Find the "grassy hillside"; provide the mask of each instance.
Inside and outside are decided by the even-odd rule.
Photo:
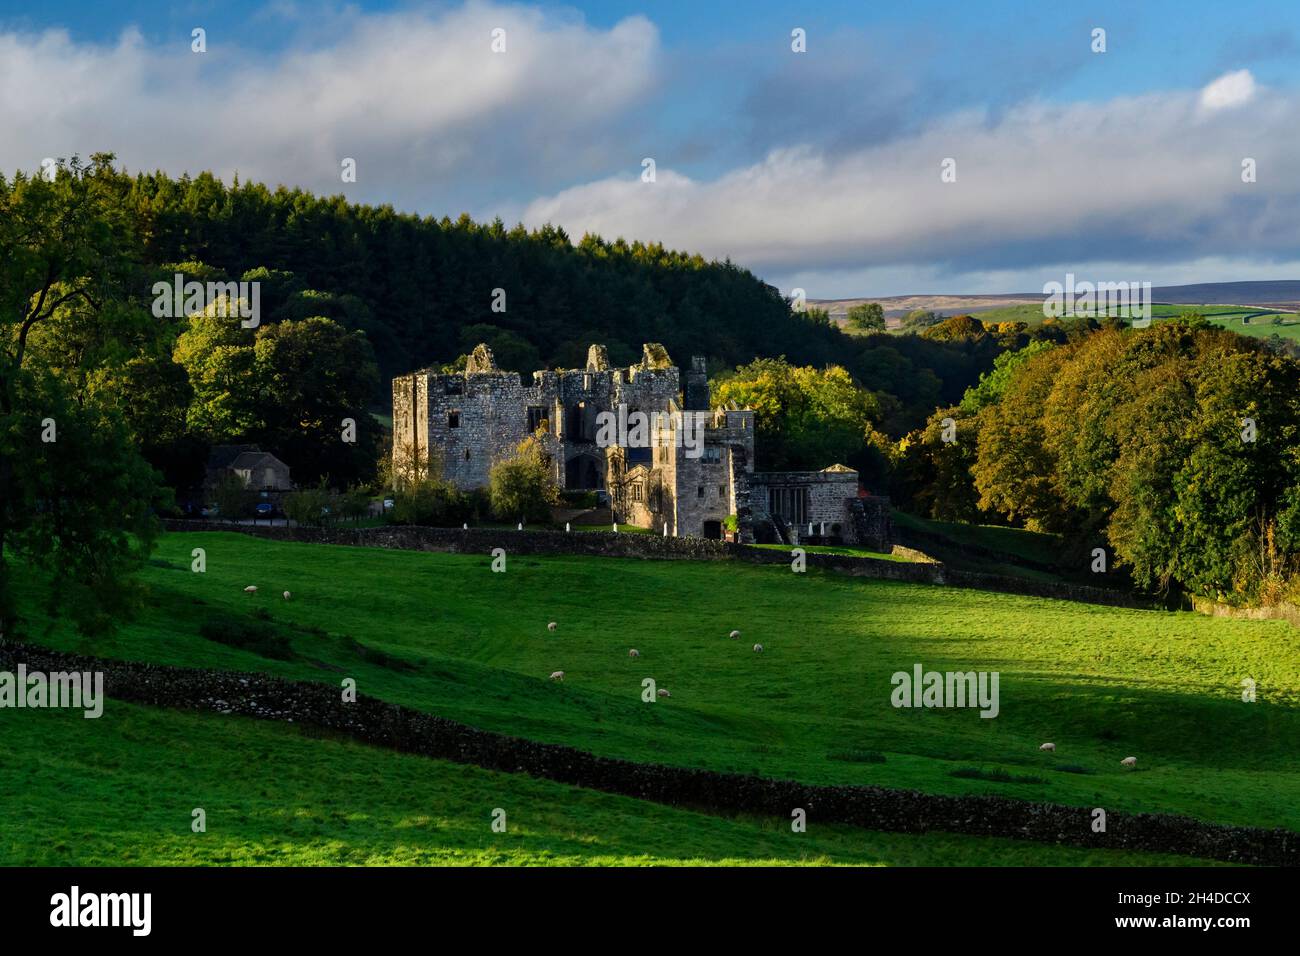
[[[896,510],[891,513],[891,519],[896,526],[939,535],[960,545],[972,546],[1002,553],[1011,558],[1052,566],[1059,560],[1062,546],[1059,536],[1017,528],[989,525],[982,525],[934,520]]]
[[[268,542],[237,534],[167,534],[147,575],[153,603],[141,619],[106,641],[84,641],[60,624],[44,635],[38,618],[28,630],[51,644],[78,651],[188,665],[250,669],[333,683],[355,676],[361,691],[482,727],[621,757],[830,783],[882,784],[945,793],[990,793],[1110,809],[1181,812],[1225,823],[1300,826],[1300,637],[1289,625],[1120,609],[734,564],[511,557],[506,574],[493,574],[487,556],[419,553]],[[919,662],[927,669],[1000,671],[1001,715],[989,721],[971,710],[894,709],[889,675]],[[650,705],[639,700],[645,676],[670,689],[673,697]],[[28,614],[37,615],[40,590],[28,579],[19,581]],[[1238,695],[1245,676],[1258,681],[1260,702],[1245,705]],[[206,548],[207,573],[189,571],[194,547]],[[202,625],[223,641],[242,634],[243,648],[199,635]],[[986,779],[998,770],[1012,773],[1016,783]],[[562,685],[545,679],[556,668],[569,674]],[[1135,772],[1119,766],[1128,754],[1140,759]],[[1036,750],[1047,739],[1058,744],[1054,755]],[[261,586],[256,597],[241,593],[248,583]]]
[[[98,721],[59,711],[0,711],[0,764],[11,770],[0,776],[0,865],[676,865],[789,864],[934,865],[968,863],[1015,865],[1154,865],[1187,860],[1148,854],[1050,847],[1014,841],[935,834],[917,836],[874,833],[810,822],[807,832],[795,835],[786,821],[744,817],[722,818],[538,780],[379,750],[294,727],[238,718],[165,711],[112,702]],[[206,811],[207,832],[195,835],[189,826],[196,806]],[[489,825],[495,808],[506,810],[506,833],[494,833]]]
[[[1246,335],[1266,338],[1274,333],[1286,338],[1300,338],[1300,314],[1277,309],[1258,308],[1235,305],[1211,305],[1154,303],[1152,307],[1152,316],[1155,320],[1174,318],[1186,312],[1193,311],[1200,313],[1213,323]],[[1004,322],[1024,322],[1034,326],[1044,321],[1043,304],[1039,302],[1007,306],[980,312],[975,316],[986,325]]]

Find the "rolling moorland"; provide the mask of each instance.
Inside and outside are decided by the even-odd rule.
[[[399,552],[264,541],[233,533],[165,534],[143,578],[150,592],[146,612],[109,638],[88,639],[42,616],[43,584],[19,568],[18,589],[30,638],[62,649],[135,660],[268,673],[331,684],[355,676],[360,692],[488,729],[632,760],[742,772],[814,783],[874,784],[950,794],[983,793],[1114,810],[1175,812],[1217,822],[1300,829],[1300,764],[1286,743],[1300,738],[1300,637],[1284,622],[1217,619],[1186,613],[1129,610],[746,565],[568,557],[511,559],[506,574],[492,574],[487,556]],[[787,820],[730,819],[377,750],[292,727],[111,703],[100,721],[43,713],[40,741],[0,718],[0,749],[7,765],[27,768],[0,791],[4,817],[25,822],[7,837],[6,862],[538,862],[1159,863],[1153,855],[1079,851],[951,835],[903,836],[810,825],[808,834],[790,834]],[[889,676],[916,663],[935,670],[995,670],[1001,672],[1001,714],[984,721],[972,710],[894,710]],[[519,807],[510,836],[491,833],[488,815],[494,806]],[[216,820],[200,841],[189,833],[189,810],[203,805]],[[669,700],[641,703],[641,679],[648,675],[673,693]],[[56,819],[67,838],[26,840],[22,836]],[[1239,700],[1244,676],[1259,682],[1258,703]],[[207,550],[207,572],[189,571],[194,547]],[[97,813],[93,839],[76,821]],[[562,685],[545,679],[556,668],[567,671]],[[1132,753],[1140,762],[1132,772],[1118,762]],[[1054,755],[1037,751],[1045,739],[1058,744]]]
[[[871,298],[831,299],[809,299],[809,305],[840,315],[856,305],[871,302],[880,303],[886,317],[897,319],[916,309],[933,310],[947,315],[973,314],[989,321],[1041,321],[1043,295],[1039,293],[1010,293],[1006,294],[914,294]],[[1205,283],[1151,288],[1153,303],[1180,309],[1196,309],[1205,314],[1213,306],[1227,306],[1252,312],[1277,313],[1295,313],[1300,310],[1300,280]],[[1080,280],[1093,277],[1079,276]]]
[[[1153,321],[1172,319],[1189,312],[1200,313],[1212,324],[1255,338],[1267,338],[1276,335],[1284,339],[1300,340],[1300,313],[1285,310],[1234,305],[1218,305],[1153,303],[1151,308]],[[1030,326],[1040,325],[1045,318],[1041,301],[1032,303],[1005,305],[984,309],[964,309],[960,312],[974,315],[985,325],[1022,322]],[[891,328],[898,329],[898,317],[890,316],[887,320]],[[849,334],[864,334],[846,326],[845,331]]]

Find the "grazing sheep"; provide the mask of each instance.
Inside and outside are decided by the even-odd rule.
[[[732,639],[737,639],[741,636],[741,632],[738,630],[732,630],[728,636]]]
[[[658,697],[667,698],[671,696],[670,692],[666,689],[660,688],[657,692]]]
[[[557,622],[549,622],[547,626],[548,631],[552,632],[556,631],[557,627]]]
[[[557,670],[550,675],[550,679],[554,681],[563,681],[566,672]]]
[[[250,585],[243,589],[244,593],[248,593],[250,594],[255,593],[259,590],[257,586]]]
[[[1048,742],[1040,745],[1040,751],[1053,751],[1057,748],[1054,743]]]
[[[629,650],[628,656],[631,658],[637,658],[641,655],[638,650],[634,648]]]
[[[291,592],[287,591],[283,591],[283,596],[284,600],[289,600],[291,597]]]
[[[1128,767],[1135,767],[1137,760],[1135,756],[1129,756],[1120,761],[1122,765]]]
[[[763,652],[763,645],[760,643],[756,643],[753,647],[754,652]]]

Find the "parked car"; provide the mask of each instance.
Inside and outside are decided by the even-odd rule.
[[[275,511],[274,506],[269,502],[259,502],[256,506],[256,516],[269,518],[274,517]]]
[[[395,502],[393,498],[387,498],[383,500],[383,510],[385,511],[392,510],[395,506]]]

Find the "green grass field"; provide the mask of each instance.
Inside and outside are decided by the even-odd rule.
[[[1017,528],[948,522],[924,518],[894,509],[890,514],[894,525],[942,535],[959,544],[972,545],[1004,553],[1011,557],[1052,566],[1059,558],[1062,544],[1059,536]]]
[[[1195,311],[1214,321],[1240,320],[1244,316],[1266,321],[1274,315],[1280,316],[1285,321],[1300,321],[1300,315],[1288,312],[1235,305],[1211,305],[1164,303],[1152,303],[1152,318],[1172,318],[1190,311]],[[1042,322],[1045,317],[1041,300],[992,309],[972,314],[986,324],[1006,322],[1023,322],[1034,324]]]
[[[1274,334],[1287,339],[1300,339],[1300,314],[1288,312],[1232,305],[1209,305],[1153,303],[1151,309],[1153,320],[1174,318],[1186,312],[1194,311],[1203,315],[1213,323],[1247,336],[1267,338]],[[975,313],[975,317],[987,325],[1008,322],[1024,322],[1035,326],[1045,319],[1042,302],[1033,302]]]
[[[873,551],[867,549],[848,546],[822,545],[799,545],[800,548],[808,553],[828,554],[906,563],[910,563],[911,559],[898,555]],[[795,546],[782,544],[760,544],[755,547],[774,550],[792,551]]]
[[[1016,528],[948,522],[925,518],[896,510],[891,515],[894,527],[941,535],[942,543],[926,539],[916,541],[918,550],[957,570],[1019,578],[1041,582],[1060,582],[1068,579],[1080,583],[1092,585],[1099,583],[1081,572],[1066,574],[1060,566],[1063,546],[1059,536]],[[997,553],[997,557],[978,556],[962,550],[962,546],[983,548]],[[1030,565],[1046,565],[1050,570]]]
[[[1051,847],[1017,841],[938,834],[901,835],[819,824],[812,818],[805,833],[794,833],[786,820],[708,815],[530,778],[385,751],[300,728],[233,717],[165,711],[111,701],[103,717],[93,721],[65,711],[0,711],[0,814],[0,865],[48,866],[151,865],[714,865],[759,864],[946,865],[1184,865],[1182,857]],[[192,810],[206,812],[206,833],[191,832]],[[506,832],[492,832],[495,809],[505,810]]]
[[[1300,828],[1300,636],[1285,622],[1216,619],[1188,613],[1125,610],[1022,597],[719,562],[668,562],[580,557],[510,558],[506,574],[493,574],[489,557],[276,543],[233,533],[174,533],[162,537],[155,562],[144,573],[153,601],[141,618],[110,638],[90,641],[39,620],[40,587],[18,575],[32,637],[70,650],[175,664],[253,670],[336,684],[344,675],[357,678],[359,691],[494,730],[631,759],[829,783],[877,784],[943,793],[988,793],[1114,810],[1178,812],[1225,823]],[[916,663],[933,670],[994,670],[1000,673],[1001,714],[989,721],[972,710],[894,709],[889,676]],[[293,659],[280,660],[199,636],[203,623],[249,625],[287,643]],[[647,705],[639,699],[644,676],[671,690],[672,698]],[[1240,701],[1241,680],[1258,681],[1259,702]],[[191,549],[206,549],[207,572],[191,573]],[[971,769],[1020,778],[1004,782],[966,775]],[[568,672],[562,685],[546,680],[556,668]],[[1139,757],[1133,772],[1118,763],[1129,754]],[[1048,739],[1058,745],[1054,755],[1036,749]],[[884,762],[864,762],[863,753],[880,753]]]

